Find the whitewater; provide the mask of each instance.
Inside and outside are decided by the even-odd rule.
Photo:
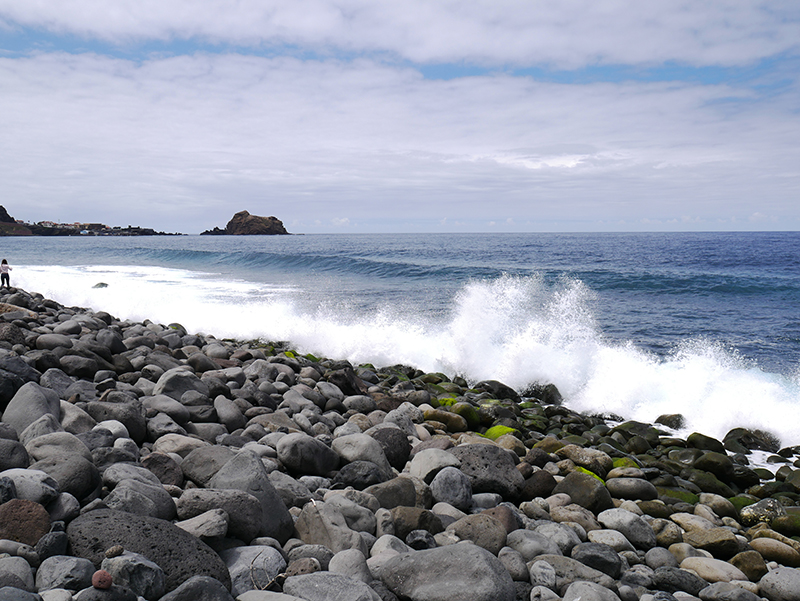
[[[800,386],[798,320],[800,277],[797,261],[798,235],[759,235],[742,233],[726,235],[591,235],[427,236],[302,236],[243,239],[196,237],[115,239],[13,239],[3,249],[12,265],[12,284],[72,306],[104,310],[121,319],[181,324],[190,331],[243,340],[288,341],[300,352],[380,366],[403,364],[476,381],[495,378],[521,391],[534,382],[555,383],[571,409],[651,422],[664,413],[681,413],[688,421],[682,436],[696,430],[720,438],[735,426],[765,430],[780,438],[784,446],[800,444]]]

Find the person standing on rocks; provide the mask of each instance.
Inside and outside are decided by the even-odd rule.
[[[2,262],[0,262],[0,287],[5,287],[10,288],[10,277],[9,273],[12,269],[8,264],[7,259],[2,259]]]

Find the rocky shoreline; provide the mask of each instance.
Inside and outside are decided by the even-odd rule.
[[[518,393],[497,381],[475,383],[398,365],[382,368],[295,354],[285,344],[229,341],[185,331],[181,326],[121,321],[104,312],[65,306],[18,288],[0,294],[0,600],[297,601],[536,601],[691,601],[800,601],[800,473],[796,447],[781,448],[766,434],[736,428],[721,441],[696,433],[683,440],[663,426],[680,426],[680,415],[664,416],[654,425],[580,414],[565,408],[552,384]],[[755,449],[770,451],[778,473],[749,466],[748,454]]]

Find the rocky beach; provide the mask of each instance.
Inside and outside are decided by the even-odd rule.
[[[0,293],[0,600],[285,601],[579,601],[800,601],[800,480],[796,447],[782,446],[770,434],[736,427],[720,440],[698,433],[678,438],[683,416],[663,415],[653,424],[572,411],[555,386],[544,383],[519,391],[494,380],[468,382],[452,374],[424,373],[411,367],[362,365],[296,353],[285,343],[225,340],[185,330],[180,324],[122,321],[103,311],[67,306],[17,288]],[[767,452],[775,472],[751,464],[752,451]]]

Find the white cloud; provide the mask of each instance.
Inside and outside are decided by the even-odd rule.
[[[235,3],[216,0],[59,0],[0,0],[0,24],[31,27],[124,45],[150,41],[199,40],[214,43],[268,49],[288,45],[323,54],[334,52],[385,53],[418,63],[447,62],[524,66],[548,64],[567,69],[597,64],[656,64],[672,60],[693,65],[741,65],[782,53],[798,51],[797,23],[800,18],[800,5],[794,0],[755,0],[751,2],[731,2],[727,0],[660,0],[652,3],[639,0],[464,0],[442,1],[420,0],[390,1],[362,0],[239,0]]]
[[[233,54],[182,56],[138,63],[92,55],[44,54],[26,58],[0,59],[0,112],[5,116],[0,146],[0,195],[12,216],[29,219],[102,220],[113,225],[130,223],[192,233],[225,223],[236,210],[279,217],[300,231],[318,231],[343,215],[357,215],[360,228],[417,229],[422,220],[435,230],[448,215],[461,228],[483,229],[486,223],[508,218],[546,230],[554,222],[581,229],[623,219],[634,224],[646,217],[659,224],[690,214],[702,227],[723,215],[746,223],[755,210],[776,216],[781,227],[799,226],[797,204],[800,122],[796,81],[781,93],[761,97],[733,87],[672,83],[645,83],[562,85],[503,75],[442,81],[425,80],[415,70],[362,60],[350,62],[247,57]]]

